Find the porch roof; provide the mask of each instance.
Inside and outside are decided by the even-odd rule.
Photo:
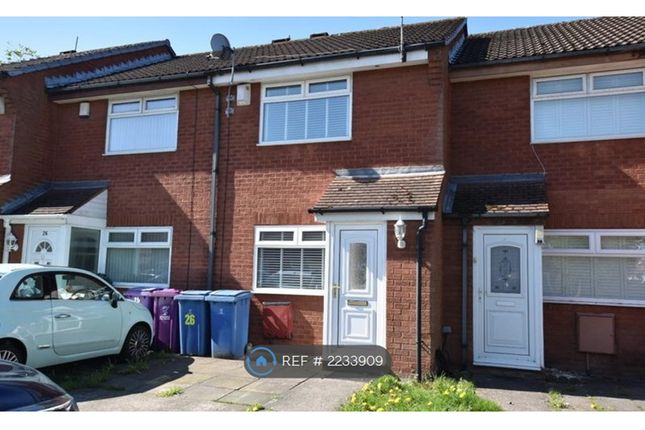
[[[545,190],[545,181],[543,173],[531,174],[486,175],[476,176],[457,176],[450,179],[443,207],[444,214],[451,216],[481,216],[485,217],[532,216],[546,216],[549,212],[549,208]]]
[[[107,182],[60,182],[42,184],[7,203],[0,208],[0,213],[4,215],[61,215],[73,213],[107,189]]]
[[[416,166],[407,167],[341,170],[336,172],[337,175],[328,186],[324,194],[315,206],[308,211],[315,213],[332,212],[359,212],[372,211],[376,212],[397,211],[435,211],[444,175],[443,166]]]

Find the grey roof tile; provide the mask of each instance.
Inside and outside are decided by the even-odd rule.
[[[645,17],[600,17],[559,23],[470,35],[464,43],[452,65],[462,66],[492,64],[511,61],[525,61],[546,56],[564,55],[589,51],[645,44]]]

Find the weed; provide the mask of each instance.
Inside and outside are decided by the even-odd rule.
[[[258,403],[248,406],[246,410],[249,412],[256,412],[260,411],[265,410],[265,407],[261,404]]]
[[[470,382],[462,379],[458,381],[445,377],[439,377],[430,382],[402,381],[391,375],[387,375],[365,384],[361,390],[353,394],[351,398],[340,409],[344,411],[480,411],[497,411],[501,410],[500,406],[491,401],[483,399],[476,395],[474,385]]]
[[[181,387],[177,386],[173,386],[161,391],[156,394],[157,397],[167,398],[183,394],[185,390]]]
[[[600,404],[599,404],[595,398],[591,396],[587,396],[590,402],[590,406],[591,410],[596,411],[604,411],[607,409]]]
[[[548,403],[551,408],[555,410],[562,410],[568,408],[569,404],[565,401],[563,395],[557,391],[551,389],[548,394]]]
[[[104,383],[110,378],[114,366],[109,362],[102,367],[88,373],[81,373],[77,375],[67,375],[63,380],[59,382],[60,386],[67,391],[72,391],[87,388],[108,388],[112,387]]]

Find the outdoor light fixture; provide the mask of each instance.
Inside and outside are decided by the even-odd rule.
[[[6,238],[5,243],[7,248],[12,251],[17,251],[18,249],[17,239],[15,235],[12,234],[14,233],[9,233]]]
[[[1,97],[0,95],[0,114],[5,114],[5,101],[4,97]]]
[[[397,240],[397,246],[399,249],[403,249],[406,247],[406,243],[404,240],[406,232],[406,225],[403,220],[399,217],[398,221],[396,222],[394,226],[394,230],[395,236]]]

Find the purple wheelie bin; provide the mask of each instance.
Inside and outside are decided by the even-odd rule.
[[[158,290],[158,288],[132,288],[127,290],[123,293],[125,298],[129,299],[133,301],[141,304],[147,308],[154,317],[154,301],[152,297],[152,292]]]
[[[155,336],[153,344],[154,349],[175,352],[179,352],[179,333],[178,304],[173,298],[182,292],[180,290],[172,289],[158,289],[151,293],[153,304],[153,314],[155,330]]]

